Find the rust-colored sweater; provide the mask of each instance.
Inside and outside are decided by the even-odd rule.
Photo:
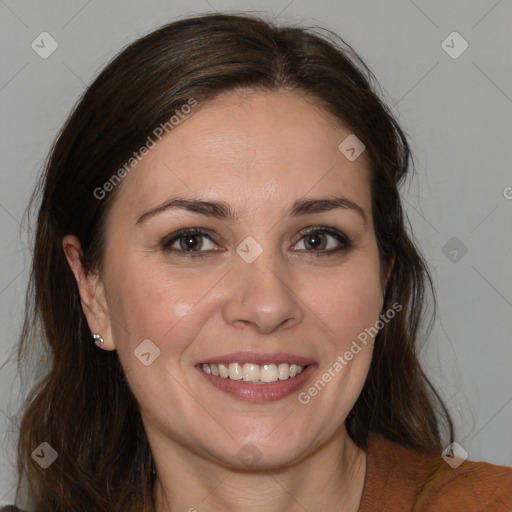
[[[458,468],[454,469],[437,453],[424,453],[392,442],[382,437],[374,437],[369,438],[366,479],[359,512],[512,512],[512,468],[465,460]],[[19,511],[14,507],[5,507],[0,512]]]
[[[423,453],[392,442],[382,437],[371,437],[368,444],[367,471],[364,489],[359,512],[512,512],[512,468],[465,460],[460,466],[454,469],[437,453]]]

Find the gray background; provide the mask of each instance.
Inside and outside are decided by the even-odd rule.
[[[279,16],[281,20],[331,28],[352,44],[378,77],[387,99],[411,139],[417,162],[417,177],[404,192],[405,202],[416,237],[431,265],[439,299],[439,316],[429,340],[422,345],[421,356],[427,372],[450,408],[457,427],[457,440],[469,453],[469,458],[512,466],[512,281],[511,277],[512,149],[512,81],[511,36],[512,2],[508,0],[454,1],[427,0],[355,1],[242,1],[200,0],[194,1],[0,0],[2,58],[0,84],[1,133],[0,246],[0,363],[7,360],[17,340],[23,313],[23,300],[29,265],[26,226],[20,226],[30,193],[54,137],[79,95],[100,69],[121,48],[139,36],[164,23],[189,14],[217,10],[257,11]],[[14,464],[18,398],[14,363],[7,363],[0,372],[0,428],[0,503],[14,502]],[[58,50],[43,60],[30,45],[45,30],[58,42]],[[456,30],[470,45],[457,59],[450,57],[440,44]],[[461,42],[448,39],[447,44],[458,50]]]

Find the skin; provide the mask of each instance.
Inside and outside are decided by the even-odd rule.
[[[241,400],[214,388],[194,366],[216,356],[239,351],[292,353],[312,359],[318,366],[301,391],[306,390],[345,352],[360,332],[375,324],[382,307],[387,271],[381,267],[372,221],[369,166],[364,154],[350,162],[337,147],[351,133],[312,99],[291,91],[267,92],[232,91],[198,107],[142,160],[121,184],[107,220],[105,253],[100,273],[86,273],[80,262],[80,241],[67,235],[62,244],[78,283],[84,310],[92,333],[102,333],[105,350],[117,350],[140,409],[156,463],[158,480],[155,490],[157,510],[240,511],[357,511],[363,492],[367,456],[349,439],[344,422],[362,389],[371,360],[373,339],[305,406],[298,401],[297,392],[277,402],[257,403]],[[175,196],[224,201],[236,212],[237,220],[220,219],[179,209],[169,209],[138,223],[139,216]],[[202,257],[181,256],[161,248],[160,240],[181,228],[208,228],[216,239],[193,238],[209,255]],[[290,217],[289,208],[298,199],[343,196],[360,206],[367,220],[354,209],[342,208]],[[327,254],[327,249],[344,247],[330,234],[321,240],[327,246],[311,247],[311,236],[300,235],[303,228],[328,226],[344,233],[352,240],[352,246],[340,252]],[[249,264],[235,252],[238,245],[250,235],[263,247],[263,254]],[[132,352],[146,338],[160,348],[160,356],[145,367]],[[249,469],[237,455],[250,442],[261,456]]]

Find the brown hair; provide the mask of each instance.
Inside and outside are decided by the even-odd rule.
[[[40,200],[27,311],[18,354],[21,364],[33,353],[48,353],[49,371],[33,389],[24,406],[19,445],[19,477],[27,480],[37,512],[153,510],[154,464],[137,405],[127,383],[116,353],[100,351],[95,347],[82,309],[76,283],[62,250],[62,237],[72,233],[81,241],[84,265],[88,271],[101,268],[104,222],[117,190],[98,200],[92,192],[109,180],[161,123],[165,122],[192,97],[203,103],[224,91],[240,88],[268,90],[288,89],[312,96],[364,142],[371,169],[374,226],[382,263],[387,266],[395,259],[385,294],[383,312],[398,302],[404,309],[377,334],[371,366],[361,395],[347,419],[347,430],[358,446],[365,448],[369,434],[380,434],[393,441],[422,450],[441,448],[438,418],[445,422],[452,440],[454,431],[447,410],[420,367],[415,348],[422,316],[424,292],[433,287],[424,261],[409,236],[398,190],[410,166],[410,151],[405,135],[378,96],[374,77],[350,46],[328,31],[279,26],[251,16],[214,14],[185,19],[164,26],[126,47],[97,77],[78,102],[52,148],[36,197]],[[32,451],[45,440],[59,453],[58,461],[44,471],[30,459]]]

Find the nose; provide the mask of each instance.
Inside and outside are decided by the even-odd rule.
[[[249,264],[241,260],[236,262],[235,267],[230,273],[228,295],[223,306],[223,318],[229,324],[239,328],[246,328],[250,327],[260,333],[269,334],[283,328],[289,328],[302,322],[304,315],[299,290],[294,289],[293,276],[291,272],[286,270],[285,262],[279,265],[264,253],[255,261]]]

